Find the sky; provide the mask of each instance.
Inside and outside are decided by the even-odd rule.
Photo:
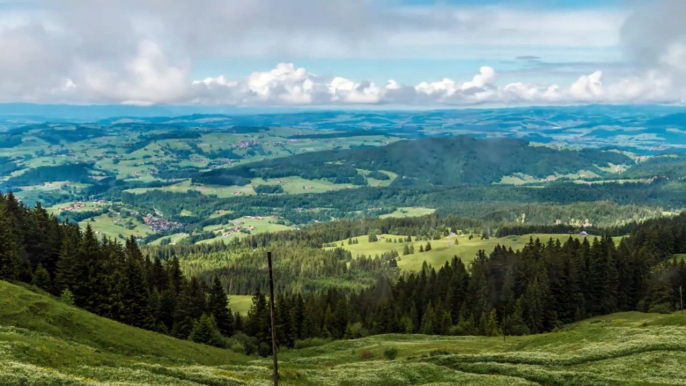
[[[317,0],[0,0],[0,102],[93,104],[251,106],[401,106],[417,107],[551,105],[598,103],[618,104],[645,103],[685,104],[686,95],[686,0]]]

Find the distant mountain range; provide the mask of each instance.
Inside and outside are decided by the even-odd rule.
[[[82,124],[89,123],[106,126],[147,125],[205,129],[239,127],[271,127],[275,126],[322,130],[329,132],[358,132],[369,131],[375,134],[386,134],[409,139],[467,134],[477,138],[500,137],[518,138],[534,142],[565,146],[605,148],[611,147],[641,154],[652,154],[668,149],[686,148],[686,107],[644,105],[636,106],[613,106],[597,105],[583,106],[409,111],[401,110],[343,110],[221,107],[199,106],[152,106],[148,107],[111,105],[93,106],[14,104],[0,104],[0,131],[43,122],[70,122]]]

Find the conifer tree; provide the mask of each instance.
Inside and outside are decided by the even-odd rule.
[[[131,250],[127,247],[127,256],[124,270],[125,284],[122,299],[124,305],[122,319],[126,323],[141,328],[152,328],[154,325],[148,302],[150,297],[143,270],[142,262],[137,254],[131,254]]]
[[[223,347],[223,341],[220,334],[213,316],[205,314],[203,314],[194,324],[193,328],[189,336],[189,339],[194,342],[220,347]]]
[[[33,276],[32,284],[44,290],[48,291],[52,291],[52,285],[50,275],[46,270],[40,262]]]
[[[227,337],[232,336],[235,332],[234,321],[233,316],[229,308],[228,298],[218,277],[214,276],[212,287],[209,292],[207,308],[208,311],[213,317],[221,334]]]
[[[420,329],[421,334],[429,335],[434,334],[437,325],[436,320],[436,316],[432,305],[430,301],[422,317]]]
[[[184,288],[179,295],[175,309],[174,322],[172,329],[172,335],[185,340],[189,335],[193,327],[194,323],[205,311],[205,296],[196,277],[192,277],[188,284]]]
[[[488,336],[497,336],[501,335],[501,332],[499,326],[495,309],[492,309],[489,314],[488,320],[487,320],[486,324],[486,328],[485,328],[487,337]]]

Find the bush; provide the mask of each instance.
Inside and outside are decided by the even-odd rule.
[[[451,353],[446,350],[438,349],[436,350],[432,350],[429,354],[431,357],[438,356],[451,355],[449,354]]]
[[[369,331],[363,327],[361,323],[357,322],[355,323],[347,325],[344,336],[345,339],[356,339],[365,337],[369,336]]]
[[[672,308],[669,304],[665,303],[666,304],[660,304],[654,305],[649,308],[649,313],[653,313],[668,314],[672,312]]]
[[[374,357],[373,353],[369,350],[365,350],[362,350],[360,355],[362,360],[369,360],[373,358]]]
[[[308,339],[295,341],[294,348],[297,349],[303,349],[305,348],[321,346],[325,344],[330,342],[331,341],[326,339],[320,338],[310,338]]]
[[[237,332],[230,338],[226,340],[226,346],[232,351],[245,354],[246,355],[251,355],[257,353],[258,346],[255,338],[247,335],[241,332]]]
[[[225,343],[223,338],[218,330],[214,317],[203,314],[199,320],[195,324],[189,338],[192,342],[201,343],[217,347],[224,347]]]
[[[390,348],[387,348],[384,352],[383,354],[386,359],[389,360],[393,360],[397,357],[398,353],[398,349],[394,347]]]
[[[74,296],[72,292],[68,289],[66,289],[61,293],[60,297],[60,301],[65,304],[72,306],[74,305]]]

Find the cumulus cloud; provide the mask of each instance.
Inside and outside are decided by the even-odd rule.
[[[686,26],[682,21],[686,11],[686,1],[663,0],[629,14],[605,10],[517,10],[512,8],[435,6],[411,7],[395,5],[395,0],[295,0],[286,2],[274,0],[205,0],[201,2],[150,0],[100,0],[59,2],[35,0],[30,7],[5,7],[0,16],[0,102],[103,103],[156,104],[301,105],[389,104],[412,105],[540,104],[655,102],[684,102],[686,95]],[[471,79],[437,78],[409,85],[395,80],[375,82],[329,74],[316,74],[287,62],[267,71],[257,71],[242,77],[217,76],[193,79],[198,60],[243,57],[272,57],[338,58],[393,57],[450,58],[471,47],[498,50],[526,45],[542,47],[609,47],[622,42],[639,69],[630,76],[617,77],[598,71],[582,74],[569,85],[521,81],[499,84],[494,67],[482,66]],[[518,60],[539,62],[539,57],[530,54],[518,56]],[[532,79],[544,79],[546,74],[542,68]]]
[[[222,76],[194,81],[193,99],[196,103],[243,104],[264,104],[268,105],[291,104],[333,105],[340,104],[362,104],[454,105],[505,104],[549,104],[596,103],[666,102],[660,90],[670,87],[657,74],[626,78],[607,85],[603,83],[603,73],[598,71],[582,76],[568,86],[553,85],[541,85],[523,82],[514,82],[499,86],[495,84],[496,73],[493,68],[485,66],[480,68],[478,73],[468,80],[458,81],[448,78],[431,82],[422,82],[414,86],[403,85],[391,79],[383,86],[370,82],[359,82],[341,77],[327,77],[313,74],[292,64],[281,63],[270,71],[253,73],[241,80],[231,81]]]

